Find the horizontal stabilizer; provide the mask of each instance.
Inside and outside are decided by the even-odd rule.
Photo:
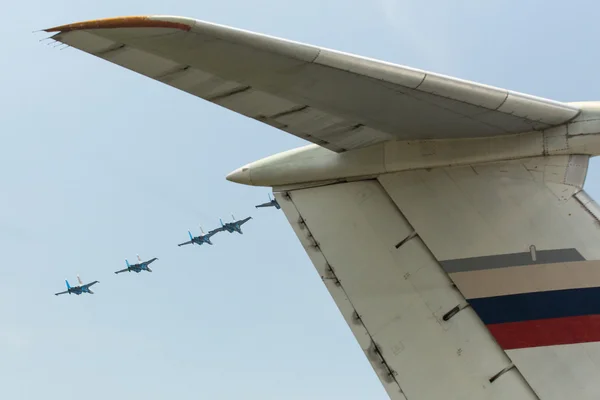
[[[111,18],[81,22],[47,29],[55,40],[81,50],[218,105],[336,152],[342,152],[392,140],[444,139],[470,137],[486,137],[547,129],[570,120],[580,112],[577,106],[408,67],[184,17],[155,15]]]

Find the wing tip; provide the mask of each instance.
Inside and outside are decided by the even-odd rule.
[[[49,33],[56,32],[69,32],[81,30],[104,29],[127,28],[168,28],[177,29],[185,31],[191,31],[193,24],[190,19],[175,17],[148,16],[136,16],[114,17],[84,21],[53,27],[42,30]]]

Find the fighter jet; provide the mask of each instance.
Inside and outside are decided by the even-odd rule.
[[[191,244],[196,244],[201,245],[204,243],[206,243],[210,245],[214,245],[213,244],[210,239],[214,234],[221,231],[221,229],[219,228],[212,230],[207,234],[205,234],[202,228],[201,226],[200,228],[202,235],[194,237],[191,233],[189,230],[188,232],[190,239],[191,240],[177,245],[180,246]]]
[[[233,222],[225,223],[224,224],[221,218],[220,220],[221,224],[221,228],[216,228],[221,231],[226,231],[230,233],[236,232],[240,234],[244,234],[243,233],[241,229],[241,226],[252,218],[251,216],[241,220],[236,220],[232,213]]]
[[[269,193],[269,202],[254,206],[257,208],[264,207],[276,207],[274,208],[279,209],[281,208],[279,204],[276,199],[272,199]]]
[[[68,281],[69,280],[65,280],[67,289],[67,291],[59,292],[60,293],[55,293],[56,296],[68,293],[69,294],[74,294],[79,295],[83,293],[95,294],[94,293],[94,292],[88,288],[95,284],[100,282],[98,281],[94,281],[90,283],[84,285],[82,281],[79,276],[80,275],[77,275],[77,279],[79,283],[79,285],[72,287],[70,285]]]
[[[124,272],[129,272],[133,271],[137,273],[139,273],[144,270],[150,272],[152,272],[148,265],[157,260],[157,258],[153,258],[147,261],[142,262],[139,255],[137,255],[137,258],[139,262],[131,266],[126,258],[125,262],[126,261],[127,268],[115,272],[115,274],[118,274]]]

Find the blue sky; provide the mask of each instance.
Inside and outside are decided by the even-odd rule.
[[[60,50],[38,42],[45,34],[31,34],[35,30],[86,19],[137,14],[173,14],[211,21],[433,71],[562,101],[599,100],[600,84],[597,74],[598,2],[592,1],[553,2],[513,0],[482,5],[479,0],[412,2],[395,0],[286,2],[271,0],[178,1],[166,3],[153,0],[87,2],[61,0],[14,3],[0,29],[4,38],[0,69],[1,94],[0,199],[0,399],[77,399],[83,395],[89,400],[111,397],[137,399],[387,399],[386,394],[281,212],[272,209],[256,210],[253,205],[266,200],[268,189],[240,186],[223,179],[227,173],[249,161],[302,145],[303,141],[73,49]],[[206,231],[216,226],[219,217],[229,218],[232,211],[236,217],[253,216],[242,236],[222,233],[214,237],[214,246],[178,248],[190,229],[197,234],[201,223]],[[79,272],[83,280],[99,280],[95,296],[52,296],[64,288],[64,278],[74,282]],[[153,273],[113,275],[138,253],[144,258],[158,257]],[[598,199],[600,163],[593,161],[585,189]]]

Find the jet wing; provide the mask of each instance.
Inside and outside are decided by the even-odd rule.
[[[575,106],[433,73],[188,18],[169,16],[139,16],[96,20],[55,27],[45,31],[54,33],[53,39],[121,66],[336,152],[359,148],[391,140],[435,139],[491,136],[546,129],[574,118],[580,111]]]
[[[252,219],[252,217],[248,217],[244,219],[239,221],[239,224],[240,226],[244,224],[250,220]]]
[[[123,273],[124,272],[128,272],[129,270],[130,269],[126,268],[115,272],[115,274]]]
[[[149,260],[144,262],[144,264],[148,265],[152,263],[157,260],[159,259],[157,258],[153,258]]]
[[[261,204],[254,206],[257,208],[266,207],[270,207],[274,206],[274,204],[270,202],[268,202],[266,203]]]
[[[188,241],[180,244],[177,245],[180,246],[191,244],[194,242],[192,241]]]
[[[88,288],[96,284],[97,283],[99,283],[99,281],[94,281],[92,282],[87,284],[82,286],[82,287],[86,287]]]
[[[62,291],[64,292],[55,293],[56,296],[64,294],[66,294],[69,292],[67,291]]]
[[[582,189],[588,165],[588,156],[552,156],[490,164],[420,170],[383,174],[374,179],[278,192],[275,197],[364,352],[392,399],[582,399],[600,399],[600,304],[597,300],[600,293],[600,208]]]

